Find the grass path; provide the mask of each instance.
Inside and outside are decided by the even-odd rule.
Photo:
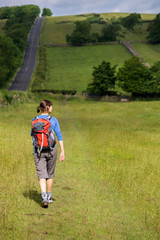
[[[0,185],[0,239],[5,240],[11,239],[24,240],[82,240],[86,239],[115,240],[141,240],[158,239],[157,235],[143,222],[141,217],[136,213],[133,202],[130,199],[126,202],[116,189],[114,177],[110,182],[101,164],[97,162],[96,157],[93,153],[97,146],[92,145],[91,140],[94,144],[95,139],[90,139],[92,130],[95,128],[94,123],[98,123],[100,115],[102,119],[107,114],[109,124],[111,115],[115,116],[125,110],[130,105],[117,105],[113,104],[85,102],[83,101],[72,102],[61,100],[54,100],[54,107],[55,115],[59,120],[64,139],[66,158],[65,162],[61,163],[57,161],[53,192],[54,203],[50,205],[48,209],[43,209],[40,207],[41,201],[32,153],[31,139],[29,135],[30,129],[30,122],[34,115],[37,104],[33,103],[27,103],[22,105],[9,108],[4,111],[1,108],[0,121],[0,129],[2,138],[0,140],[0,174],[1,178]],[[99,150],[97,153],[97,158],[102,152],[103,142],[98,142]],[[107,127],[114,133],[113,124]],[[107,167],[111,172],[115,169]],[[98,126],[100,136],[102,133]],[[96,114],[92,111],[95,108]],[[138,110],[138,104],[135,109]],[[147,106],[143,103],[143,107]],[[108,144],[108,152],[110,146]],[[133,104],[131,106],[134,110]]]

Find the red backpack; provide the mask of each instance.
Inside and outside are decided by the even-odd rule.
[[[50,120],[52,116],[48,116],[47,119],[44,119],[40,118],[37,116],[32,122],[32,126],[33,140],[34,152],[35,154],[35,149],[37,150],[38,154],[40,154],[42,150],[46,150],[49,149],[53,150],[54,146],[55,148],[56,141],[53,130],[51,129],[51,125]]]

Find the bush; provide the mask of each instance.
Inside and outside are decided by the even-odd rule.
[[[141,15],[136,13],[133,13],[128,16],[123,18],[120,18],[120,21],[123,26],[129,30],[134,30],[134,27],[137,25],[141,25]]]
[[[121,28],[118,24],[114,24],[114,23],[112,24],[107,26],[103,26],[100,36],[99,35],[98,40],[101,42],[112,41],[116,41],[117,37],[118,35],[119,37],[119,32],[121,29]]]
[[[76,21],[75,23],[76,27],[74,31],[73,31],[71,35],[66,34],[66,40],[68,43],[73,45],[74,46],[79,46],[84,44],[82,43],[86,43],[90,42],[90,36],[91,26],[90,22],[85,20],[86,21]]]
[[[87,92],[95,94],[99,94],[101,96],[107,95],[109,88],[114,88],[115,86],[116,77],[115,72],[116,66],[112,67],[110,62],[106,62],[104,61],[97,67],[92,68],[94,69],[94,70],[92,74],[93,78],[93,82],[89,84],[88,83]]]
[[[118,86],[122,88],[124,91],[132,93],[132,96],[141,96],[153,94],[153,93],[155,90],[155,80],[154,82],[152,71],[141,62],[138,57],[135,56],[130,59],[126,61],[125,61],[124,65],[120,68],[117,74],[117,82]]]
[[[48,8],[43,8],[42,16],[52,16],[53,15],[52,11]]]
[[[18,47],[16,47],[11,38],[4,36],[5,37],[0,37],[0,75],[1,76],[0,87],[3,87],[10,78],[12,77],[16,70],[20,65],[22,56],[20,51]]]
[[[74,95],[78,92],[75,90],[59,90],[49,89],[51,90],[47,89],[42,89],[44,90],[32,90],[32,92],[39,93],[50,93],[57,94],[70,95]]]

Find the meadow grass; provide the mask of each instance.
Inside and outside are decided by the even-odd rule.
[[[123,65],[124,61],[125,60],[131,57],[131,55],[125,47],[119,44],[114,45],[110,44],[110,45],[84,46],[86,47],[59,47],[47,48],[47,76],[46,80],[44,84],[44,89],[65,90],[77,90],[78,93],[80,93],[87,88],[88,83],[92,81],[92,77],[93,67],[99,65],[103,60],[111,62],[112,65],[118,65],[119,67]]]
[[[156,45],[152,44],[138,43],[134,43],[132,44],[135,49],[140,55],[144,60],[145,62],[150,64],[151,65],[155,63],[155,62],[160,60],[160,44],[154,44]]]
[[[6,35],[5,34],[5,30],[4,32],[3,28],[6,22],[6,19],[2,20],[0,20],[0,36]]]
[[[160,159],[160,128],[159,121],[160,115],[159,102],[144,102],[114,103],[87,101],[78,99],[67,99],[60,96],[56,98],[51,96],[44,95],[33,99],[29,102],[0,109],[0,125],[1,137],[0,142],[1,146],[0,153],[0,173],[1,177],[0,186],[1,193],[0,198],[0,239],[5,240],[16,239],[43,240],[68,240],[73,239],[80,240],[87,239],[142,240],[159,239],[160,235],[159,228],[159,222],[160,194],[159,189]],[[64,140],[66,158],[64,163],[57,162],[53,191],[54,203],[47,209],[42,209],[39,189],[32,152],[32,147],[30,134],[31,120],[36,114],[36,108],[41,98],[50,98],[53,102],[53,115],[59,120]]]

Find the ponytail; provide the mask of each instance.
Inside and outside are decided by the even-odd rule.
[[[51,101],[47,100],[43,100],[39,103],[41,104],[37,107],[37,113],[41,112],[39,111],[45,112],[43,111],[48,111],[50,106],[52,106],[53,105]]]
[[[37,113],[39,113],[41,109],[39,105],[37,108]]]

